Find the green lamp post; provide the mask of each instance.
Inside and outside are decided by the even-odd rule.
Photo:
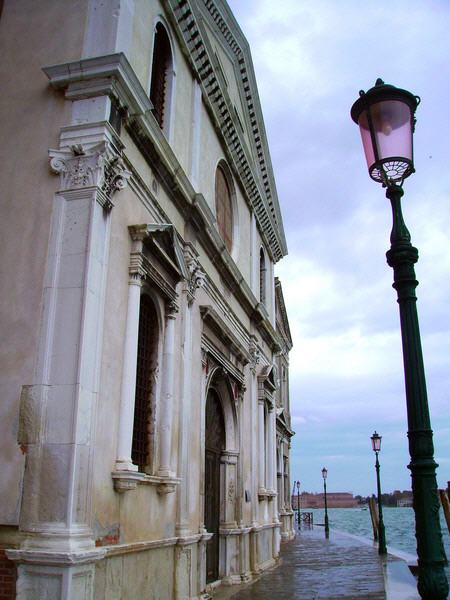
[[[409,232],[404,222],[401,209],[402,186],[405,179],[414,172],[413,157],[413,134],[415,122],[415,111],[421,99],[409,92],[384,83],[380,78],[368,92],[362,92],[351,108],[351,117],[359,125],[370,177],[386,187],[386,195],[392,205],[393,225],[390,240],[392,245],[387,253],[387,261],[394,271],[394,287],[397,291],[400,315],[408,422],[408,436],[411,461],[408,467],[411,471],[419,572],[418,577],[418,590],[421,598],[429,600],[443,600],[447,598],[449,588],[444,569],[446,563],[439,518],[439,502],[437,494],[436,469],[431,425],[428,404],[415,293],[417,283],[414,266],[418,259],[418,250],[411,244]]]
[[[300,502],[300,482],[298,479],[296,483],[297,491],[297,518],[298,528],[300,528],[301,521]]]
[[[385,536],[385,530],[383,518],[381,498],[380,470],[380,466],[379,462],[378,455],[381,449],[381,441],[382,437],[375,431],[371,438],[372,444],[372,448],[375,453],[376,457],[376,461],[375,468],[376,466],[377,486],[378,507],[379,517],[378,533],[379,547],[379,554],[383,555],[387,553]]]
[[[328,472],[325,466],[322,470],[322,475],[324,483],[324,497],[325,519],[325,534],[326,538],[329,538],[329,522],[328,518],[327,501],[327,495],[326,484],[327,474]]]

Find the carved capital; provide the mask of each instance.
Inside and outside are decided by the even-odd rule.
[[[60,174],[61,190],[70,190],[91,187],[98,187],[97,198],[99,203],[107,209],[113,208],[112,198],[115,192],[124,188],[131,174],[126,168],[122,160],[106,142],[102,142],[86,150],[82,145],[74,145],[68,150],[49,150],[50,168],[55,174]]]
[[[190,245],[186,245],[184,249],[184,257],[188,274],[188,278],[186,282],[186,288],[189,304],[192,304],[195,298],[196,290],[204,286],[206,281],[206,275],[199,262],[195,250]]]
[[[249,365],[252,372],[254,375],[256,372],[256,368],[257,364],[259,364],[261,357],[261,355],[259,347],[257,346],[255,338],[252,337],[249,347],[250,359]]]
[[[137,285],[141,286],[144,280],[146,275],[144,266],[142,253],[133,253],[130,255],[129,276],[129,285]]]
[[[178,312],[178,306],[176,302],[172,300],[167,300],[165,306],[166,310],[166,314],[165,314],[167,319],[175,319]]]

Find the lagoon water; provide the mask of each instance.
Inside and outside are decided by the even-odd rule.
[[[414,513],[413,508],[403,508],[383,507],[383,518],[385,526],[386,540],[387,545],[412,555],[416,557],[416,541],[415,536]],[[370,513],[369,509],[359,508],[328,509],[329,522],[330,530],[334,528],[343,531],[371,540],[373,539],[373,534]],[[442,536],[447,557],[450,561],[450,537],[442,509],[440,511]],[[312,512],[314,516],[314,524],[324,524],[324,509],[302,509],[306,512]],[[450,565],[445,569],[450,583]]]

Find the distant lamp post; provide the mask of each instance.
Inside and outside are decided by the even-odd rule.
[[[327,474],[328,472],[325,466],[322,470],[322,475],[324,483],[324,496],[325,518],[325,532],[326,538],[329,538],[329,523],[328,519],[327,500],[327,495],[326,484]]]
[[[372,448],[375,453],[376,457],[376,461],[375,468],[376,466],[377,486],[378,507],[379,515],[378,535],[379,545],[379,554],[383,555],[387,553],[385,537],[385,530],[382,511],[381,493],[380,476],[380,466],[379,462],[378,455],[381,449],[381,441],[382,437],[375,431],[371,438],[372,444]]]
[[[300,492],[299,494],[300,486],[300,482],[298,479],[296,483],[297,491],[297,517],[298,527],[300,527],[301,520],[300,509]]]
[[[419,573],[418,578],[418,590],[423,599],[444,600],[448,594],[448,584],[444,569],[446,561],[440,526],[435,461],[417,312],[415,290],[417,283],[414,266],[418,259],[418,250],[411,244],[409,232],[404,222],[401,209],[402,186],[405,179],[414,172],[413,155],[413,136],[415,121],[415,112],[421,99],[407,91],[386,84],[379,78],[374,87],[365,92],[361,91],[360,96],[351,108],[351,117],[359,126],[370,177],[384,186],[392,207],[393,225],[390,239],[391,247],[387,254],[387,261],[394,271],[394,287],[397,291],[401,324],[408,422],[408,433],[414,509],[415,513]]]

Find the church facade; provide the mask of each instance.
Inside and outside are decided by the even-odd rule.
[[[224,0],[21,0],[4,0],[0,10],[1,79],[4,91],[0,100],[2,204],[1,209],[2,323],[0,431],[0,564],[5,577],[1,600],[201,599],[212,596],[217,586],[245,582],[278,562],[281,542],[295,535],[290,499],[289,454],[291,436],[288,371],[292,342],[280,281],[274,277],[274,266],[288,252],[248,43]]]

